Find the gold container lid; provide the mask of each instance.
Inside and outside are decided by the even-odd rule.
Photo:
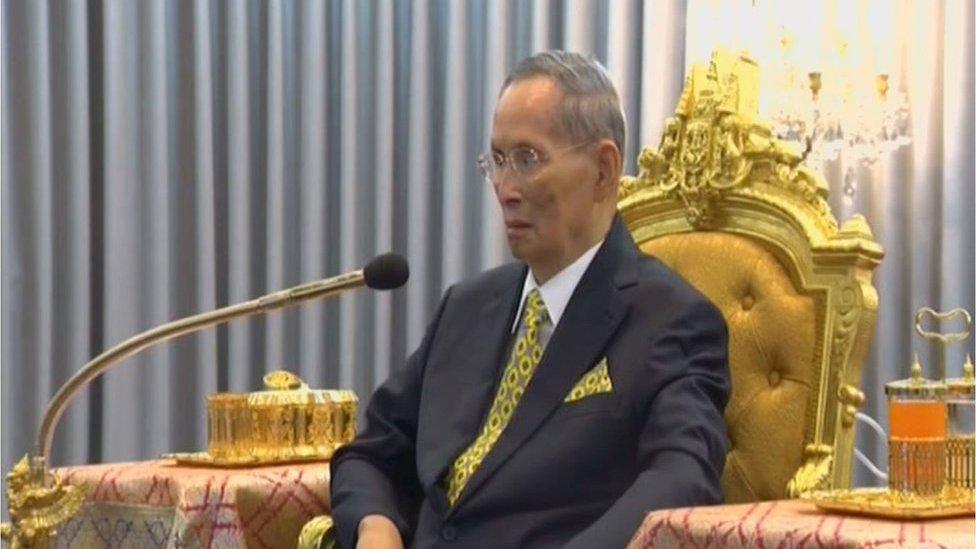
[[[948,393],[953,396],[959,396],[964,395],[973,396],[976,392],[976,379],[974,379],[974,366],[972,362],[971,357],[967,355],[966,362],[963,367],[963,377],[959,378],[949,378],[946,382]]]
[[[911,368],[911,377],[906,379],[898,380],[885,384],[885,394],[889,396],[902,397],[930,397],[935,398],[945,396],[947,389],[946,383],[926,379],[921,376],[921,367],[917,354]]]
[[[263,379],[266,390],[251,392],[247,396],[249,406],[277,406],[336,403],[357,403],[358,399],[353,391],[343,390],[336,390],[312,389],[295,374],[280,369],[266,374]]]

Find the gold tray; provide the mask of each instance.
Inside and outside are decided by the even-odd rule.
[[[919,497],[908,497],[891,492],[886,488],[862,488],[858,489],[815,492],[804,498],[810,501],[823,511],[845,514],[851,514],[894,519],[932,519],[965,516],[973,516],[976,512],[976,507],[973,492],[969,490],[954,491],[927,498]]]
[[[232,458],[216,458],[205,451],[203,452],[177,453],[167,453],[162,455],[163,459],[173,459],[178,466],[220,468],[244,468],[279,465],[302,463],[323,462],[329,461],[328,457],[319,455],[290,457],[286,459],[263,459],[253,456],[248,456]]]

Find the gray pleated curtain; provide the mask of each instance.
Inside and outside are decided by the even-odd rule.
[[[68,409],[55,437],[54,464],[147,459],[164,452],[202,449],[205,444],[205,396],[213,391],[259,389],[264,372],[281,367],[295,371],[314,387],[353,388],[364,400],[418,343],[444,287],[509,257],[492,193],[479,176],[474,159],[486,147],[492,109],[501,81],[516,61],[535,51],[556,47],[590,52],[609,66],[624,98],[632,135],[626,158],[632,172],[639,144],[655,141],[680,92],[684,70],[684,3],[668,1],[254,1],[92,0],[88,1],[3,1],[2,374],[2,466],[5,471],[31,447],[42,411],[55,389],[91,357],[136,333],[169,320],[248,299],[295,284],[355,269],[377,253],[394,250],[408,257],[412,275],[406,288],[390,293],[360,293],[207,331],[143,352],[107,374]]]

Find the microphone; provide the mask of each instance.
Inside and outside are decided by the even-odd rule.
[[[372,260],[362,269],[366,285],[372,289],[383,290],[395,289],[403,285],[409,279],[409,269],[407,261],[401,256],[391,253],[387,253],[376,257]]]
[[[308,300],[326,297],[364,286],[378,290],[394,289],[403,285],[409,277],[409,267],[403,256],[387,253],[375,257],[361,269],[333,277],[315,281],[272,293],[249,301],[198,314],[169,322],[136,335],[104,352],[89,362],[65,383],[52,398],[43,417],[36,442],[36,455],[31,457],[30,468],[34,479],[43,479],[46,475],[54,430],[63,412],[79,391],[95,378],[118,362],[154,344],[238,318],[259,314]]]

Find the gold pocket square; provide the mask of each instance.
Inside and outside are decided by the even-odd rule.
[[[613,386],[608,373],[608,367],[607,360],[604,356],[597,365],[586,373],[572,389],[564,400],[564,403],[571,403],[592,395],[596,394],[613,392]]]

